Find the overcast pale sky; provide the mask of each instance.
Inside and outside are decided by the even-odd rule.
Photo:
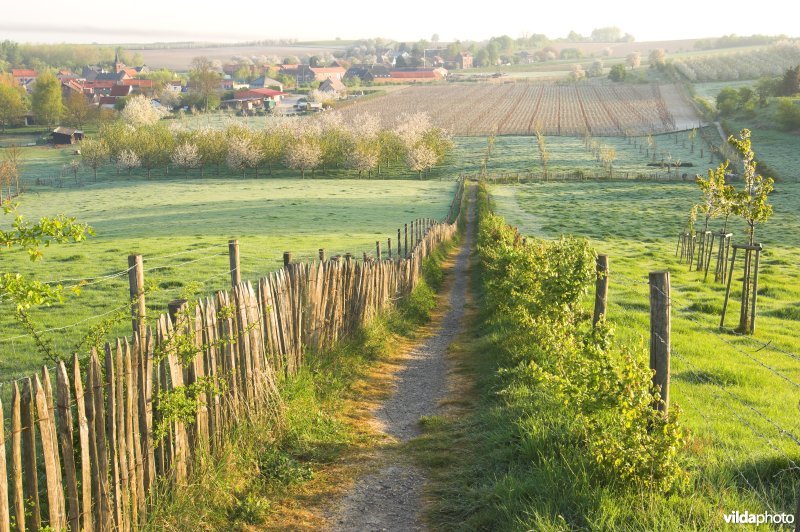
[[[635,36],[638,41],[716,36],[733,33],[743,35],[756,33],[797,35],[797,11],[793,0],[726,1],[683,0],[639,2],[622,0],[508,1],[458,3],[411,0],[397,2],[354,0],[339,1],[305,0],[297,3],[268,1],[239,0],[209,4],[156,0],[117,1],[84,0],[80,2],[3,0],[0,9],[0,39],[36,42],[139,42],[192,40],[231,41],[280,38],[317,39],[382,37],[412,41],[438,33],[442,41],[460,40],[480,40],[505,33],[515,38],[525,33],[543,33],[551,37],[564,37],[571,29],[586,35],[594,28],[614,25]]]

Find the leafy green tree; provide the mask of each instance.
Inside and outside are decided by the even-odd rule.
[[[769,195],[774,189],[774,178],[764,177],[756,171],[757,164],[751,142],[751,132],[747,128],[740,131],[739,138],[730,135],[728,142],[735,147],[742,157],[744,187],[737,197],[736,210],[744,219],[748,226],[748,236],[749,244],[755,244],[755,232],[757,225],[764,223],[770,218],[773,212],[773,207],[768,203]]]
[[[94,180],[97,181],[97,170],[108,162],[110,154],[110,150],[108,144],[102,139],[86,139],[82,141],[80,151],[83,164],[93,170]]]
[[[718,94],[716,98],[716,103],[717,109],[721,115],[726,116],[732,115],[739,107],[739,94],[737,90],[730,87],[724,87]]]
[[[51,126],[57,124],[60,120],[64,112],[64,108],[62,100],[61,85],[58,79],[51,72],[47,71],[41,74],[37,77],[31,97],[33,113],[40,124]]]
[[[220,104],[219,103],[217,92],[221,78],[219,72],[215,69],[212,61],[206,57],[201,56],[193,59],[191,63],[191,69],[189,74],[189,78],[192,92],[196,93],[204,103],[203,109],[208,110],[212,108],[213,96],[217,95],[216,105]]]
[[[627,75],[627,72],[624,64],[618,63],[611,67],[609,74],[609,79],[615,82],[620,82],[624,81]]]
[[[138,157],[140,162],[140,166],[147,171],[147,176],[151,178],[151,173],[154,168],[168,165],[174,148],[174,138],[166,126],[160,122],[153,125],[143,126],[136,129],[129,137],[129,148],[133,150]]]
[[[16,87],[11,84],[0,83],[0,126],[4,133],[6,126],[13,125],[19,123],[27,110],[27,104],[24,90],[20,87]]]
[[[781,85],[781,94],[784,96],[792,96],[800,92],[800,65],[787,69],[783,77]]]
[[[64,107],[64,119],[67,124],[81,129],[95,114],[95,108],[90,105],[83,94],[76,92],[72,92],[66,99]]]
[[[790,98],[783,98],[779,99],[775,113],[775,119],[781,129],[788,131],[800,129],[800,107]]]
[[[756,92],[758,96],[759,103],[762,107],[767,105],[769,97],[777,96],[780,95],[781,85],[782,81],[781,78],[775,77],[761,77],[756,84]]]

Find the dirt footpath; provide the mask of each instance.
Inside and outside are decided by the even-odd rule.
[[[420,434],[419,419],[423,416],[436,414],[438,403],[446,393],[447,358],[446,354],[449,346],[462,331],[468,281],[469,257],[473,246],[475,229],[474,194],[468,204],[466,234],[454,264],[448,297],[449,307],[437,330],[412,350],[403,367],[396,375],[395,385],[392,395],[374,414],[383,431],[400,443],[407,442]],[[404,531],[423,530],[422,515],[422,492],[425,481],[424,474],[399,452],[387,448],[376,456],[375,471],[359,479],[354,487],[332,508],[330,522],[332,530],[345,532],[354,531]]]

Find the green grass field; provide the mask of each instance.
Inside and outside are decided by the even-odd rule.
[[[32,264],[22,251],[3,251],[3,270],[20,272],[48,282],[66,279],[64,286],[76,285],[77,280],[112,275],[127,269],[127,254],[135,252],[144,255],[146,277],[161,288],[148,296],[148,308],[156,313],[166,310],[166,304],[191,287],[206,295],[229,285],[227,239],[239,238],[243,278],[253,280],[281,266],[283,250],[292,250],[295,260],[306,260],[316,256],[318,248],[325,248],[328,254],[374,252],[375,241],[393,237],[402,224],[421,217],[445,217],[455,186],[452,181],[402,181],[262,179],[207,179],[203,180],[113,181],[61,189],[40,188],[18,198],[20,212],[31,219],[65,213],[91,225],[97,234],[84,243],[47,248],[44,260]],[[59,353],[66,354],[82,334],[103,315],[127,304],[128,279],[125,274],[85,286],[79,296],[70,296],[65,304],[34,312],[39,328],[61,327],[86,320],[74,328],[48,333]],[[9,304],[0,304],[0,381],[30,372],[43,362],[13,318]],[[130,325],[127,319],[115,327],[116,334],[126,334]]]
[[[725,289],[679,263],[675,256],[677,237],[689,210],[700,194],[695,186],[681,183],[547,183],[491,187],[496,211],[524,233],[552,239],[567,233],[589,237],[597,252],[610,254],[609,318],[615,326],[617,336],[638,346],[644,357],[647,351],[649,313],[647,272],[669,269],[672,279],[672,401],[679,406],[693,435],[689,449],[698,490],[713,500],[719,500],[723,511],[733,511],[723,505],[734,490],[745,493],[730,500],[746,501],[749,511],[795,512],[797,500],[795,463],[800,459],[800,446],[781,430],[800,436],[800,418],[797,414],[800,373],[800,221],[797,184],[779,184],[772,198],[776,214],[757,234],[765,249],[760,270],[757,331],[752,339],[717,330]],[[734,283],[727,325],[737,325],[740,288]],[[741,223],[733,223],[734,241],[741,241],[745,235]]]
[[[670,160],[691,163],[692,167],[679,168],[677,173],[681,175],[686,173],[689,180],[697,173],[704,173],[709,164],[709,155],[698,133],[693,153],[687,131],[681,133],[652,136],[655,145],[656,157],[653,161],[653,148],[647,144],[646,138],[596,137],[595,141],[615,148],[617,156],[613,169],[615,178],[633,178],[640,174],[649,175],[654,172],[665,173],[666,169],[646,165]],[[488,165],[488,173],[498,172],[521,173],[532,171],[537,174],[542,171],[535,137],[519,136],[499,136],[496,140]],[[548,167],[551,172],[583,170],[587,175],[597,173],[605,175],[600,163],[596,161],[590,149],[586,149],[583,138],[549,136],[544,139],[550,156]],[[480,172],[487,145],[486,138],[458,137],[452,158],[455,171],[474,174]],[[703,158],[699,156],[703,147]]]

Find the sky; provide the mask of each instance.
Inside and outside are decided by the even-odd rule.
[[[622,0],[572,0],[568,2],[501,1],[491,2],[431,2],[427,0],[407,0],[400,2],[353,0],[334,2],[327,0],[304,0],[298,3],[240,0],[231,3],[217,2],[208,7],[198,2],[165,2],[161,0],[137,0],[133,2],[86,0],[77,3],[51,0],[28,1],[3,0],[0,9],[0,40],[9,39],[21,42],[122,43],[169,41],[203,41],[226,42],[287,38],[302,40],[351,39],[381,37],[405,41],[414,41],[438,34],[441,41],[464,40],[483,40],[493,36],[506,34],[516,38],[525,34],[543,33],[552,38],[565,36],[572,30],[588,36],[595,27],[617,26],[640,41],[706,37],[734,34],[742,35],[761,34],[798,36],[797,16],[775,16],[791,10],[792,1],[776,0],[743,1],[673,0],[669,3]]]

